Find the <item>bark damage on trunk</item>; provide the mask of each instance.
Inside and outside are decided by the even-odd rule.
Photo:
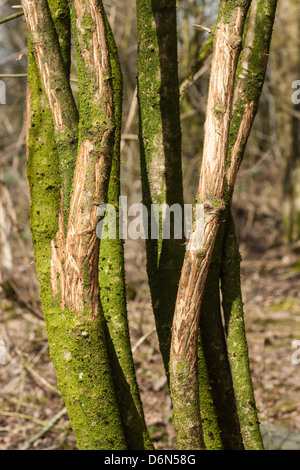
[[[199,392],[197,372],[197,344],[199,325],[199,316],[205,283],[221,216],[225,208],[225,182],[228,145],[236,68],[241,48],[243,29],[249,2],[244,2],[243,8],[239,5],[232,9],[229,20],[225,21],[222,13],[215,32],[214,47],[209,88],[202,163],[197,198],[197,203],[203,205],[204,213],[203,233],[194,230],[190,239],[180,279],[173,321],[170,368],[171,380],[171,391],[174,409],[174,422],[177,433],[177,442],[180,448],[203,449],[200,411],[199,406]],[[195,251],[195,243],[198,243],[201,235],[201,244]]]
[[[252,0],[247,19],[247,25],[243,39],[243,49],[239,60],[233,105],[227,163],[226,181],[228,204],[229,209],[224,231],[222,268],[220,277],[224,312],[227,351],[230,364],[234,391],[243,444],[246,450],[262,450],[263,446],[253,388],[249,360],[246,334],[244,322],[240,275],[240,257],[233,216],[230,206],[231,199],[238,170],[241,164],[244,152],[257,110],[265,78],[273,26],[277,4],[277,0]]]
[[[41,289],[41,297],[49,341],[50,352],[56,372],[58,382],[79,447],[86,450],[119,449],[127,448],[110,368],[104,323],[99,294],[98,274],[99,240],[96,233],[97,207],[106,201],[114,143],[114,114],[109,56],[109,52],[106,41],[105,20],[102,3],[93,1],[77,2],[78,12],[71,11],[76,16],[78,27],[73,24],[76,45],[81,41],[78,69],[80,96],[80,115],[78,115],[69,82],[69,71],[70,55],[64,46],[64,36],[59,36],[60,16],[56,18],[57,10],[63,6],[70,23],[70,9],[67,1],[24,1],[23,3],[29,36],[30,56],[28,79],[30,90],[30,110],[28,114],[28,177],[32,199],[31,212],[31,223],[34,243],[36,267]],[[88,21],[89,27],[83,27],[81,21]]]
[[[44,90],[46,94],[53,118],[55,133],[54,137],[60,156],[59,161],[60,165],[61,183],[64,195],[63,204],[64,222],[65,230],[67,225],[74,172],[76,161],[78,138],[78,112],[70,85],[68,74],[69,72],[69,60],[64,60],[67,53],[60,46],[58,34],[54,26],[56,12],[60,7],[54,1],[48,2],[45,0],[36,1],[22,0],[22,4],[28,32],[32,44],[34,49],[34,54],[43,86]],[[53,6],[53,18],[50,10]]]
[[[96,133],[89,137],[79,132],[80,144],[74,173],[73,190],[70,201],[70,207],[66,232],[63,223],[63,203],[64,195],[61,191],[61,196],[59,216],[59,230],[56,236],[56,241],[52,240],[51,281],[53,296],[59,292],[61,309],[67,307],[78,314],[82,313],[85,303],[90,304],[92,319],[97,318],[99,311],[98,265],[99,255],[99,239],[96,234],[97,212],[98,205],[106,202],[108,183],[113,151],[114,135],[112,88],[111,81],[107,79],[110,67],[108,46],[106,42],[105,29],[102,15],[95,1],[85,2],[77,0],[75,4],[76,16],[77,38],[82,39],[85,31],[82,24],[84,17],[88,16],[93,26],[91,33],[90,40],[85,43],[81,42],[81,54],[86,71],[94,77],[93,88],[93,102],[99,104],[99,109],[103,119],[103,125],[98,128]],[[57,278],[59,276],[59,290]]]
[[[174,410],[175,421],[179,445],[185,446],[182,417],[188,421],[186,410],[193,410],[194,416],[201,418],[197,394],[196,340],[204,287],[219,225],[225,222],[230,206],[235,181],[256,112],[265,76],[268,54],[277,0],[233,1],[221,1],[214,42],[214,54],[211,73],[205,130],[204,150],[197,201],[204,206],[204,225],[202,247],[195,253],[187,252],[179,288],[174,318],[171,356]],[[232,320],[226,334],[226,342],[224,354],[228,353],[244,448],[261,448],[262,445],[258,427],[257,415],[245,355],[241,361],[247,370],[241,371],[240,363],[234,358],[232,347],[237,334],[240,334],[241,347],[246,351],[246,344],[243,322],[235,322],[236,314],[232,310]],[[246,28],[244,24],[250,2],[251,7]],[[191,397],[187,407],[183,397]],[[238,54],[243,47],[242,55]],[[230,314],[227,306],[228,319]],[[219,280],[216,285],[219,290]],[[194,238],[198,238],[195,231]]]
[[[83,313],[84,291],[84,266],[88,268],[89,286],[86,294],[91,303],[92,318],[94,319],[98,316],[99,304],[98,270],[99,241],[95,230],[97,219],[97,207],[94,203],[99,193],[98,183],[101,177],[101,168],[103,164],[104,156],[100,157],[99,162],[93,165],[94,193],[87,192],[85,187],[90,161],[90,154],[94,145],[86,139],[80,146],[75,170],[74,187],[71,199],[69,220],[66,237],[64,231],[62,202],[63,196],[61,191],[59,211],[59,230],[56,235],[56,243],[52,239],[51,246],[51,271],[50,276],[53,296],[60,292],[60,303],[62,311],[67,306],[70,310],[74,310],[78,314]],[[59,275],[59,290],[57,279]]]

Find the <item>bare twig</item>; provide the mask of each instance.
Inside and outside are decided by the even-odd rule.
[[[0,19],[0,24],[3,24],[9,21],[17,18],[24,15],[24,12],[22,11],[17,13],[16,13],[5,18]]]
[[[52,429],[55,425],[66,413],[67,412],[66,407],[63,407],[43,428],[37,433],[34,435],[27,441],[25,443],[21,448],[20,450],[28,450],[34,442],[35,442],[40,438],[44,436],[48,431]]]
[[[15,282],[11,279],[9,279],[9,283],[17,297],[17,299],[19,303],[24,305],[28,310],[40,319],[43,320],[44,318],[42,312],[34,307],[25,297],[21,292]]]
[[[198,29],[201,29],[209,33],[213,32],[212,31],[212,29],[204,26],[202,25],[193,24],[193,28],[194,27]]]
[[[42,420],[33,416],[23,413],[8,411],[1,411],[1,414],[4,416],[8,416],[23,419],[30,421],[40,426],[45,426],[46,423],[45,420]]]
[[[34,369],[28,363],[27,365],[25,362],[24,367],[37,381],[38,382],[46,388],[50,390],[52,392],[60,396],[61,396],[61,394],[59,390],[54,386],[51,384]]]
[[[155,332],[156,328],[154,326],[153,328],[143,335],[135,344],[132,348],[132,353],[134,353],[141,344],[154,332]]]
[[[27,74],[0,74],[0,78],[16,78],[27,77]]]

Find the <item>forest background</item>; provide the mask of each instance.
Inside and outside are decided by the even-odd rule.
[[[233,204],[242,260],[242,283],[249,352],[256,401],[267,447],[300,448],[300,365],[295,346],[300,339],[300,296],[299,292],[300,270],[300,106],[295,97],[294,81],[300,80],[300,6],[296,0],[280,0],[277,9],[267,74],[258,112],[235,187]],[[6,86],[6,104],[0,104],[0,336],[6,347],[6,363],[0,366],[0,449],[77,449],[56,382],[54,370],[48,354],[48,344],[41,309],[34,265],[29,220],[29,200],[26,176],[26,133],[25,110],[27,58],[27,40],[24,19],[20,18],[0,25],[0,75]],[[143,240],[127,240],[125,249],[128,310],[134,360],[148,427],[156,449],[175,449],[175,436],[171,422],[171,405],[156,336],[147,281],[145,248]],[[129,204],[141,201],[136,90],[137,61],[135,1],[118,2],[114,0],[104,3],[118,46],[124,78],[124,87],[121,182],[123,194],[127,195]],[[198,182],[203,137],[202,132],[205,115],[210,58],[198,70],[181,103],[182,148],[185,203],[192,203]],[[197,1],[178,1],[178,42],[180,83],[187,76],[199,46],[207,40],[207,32],[194,29],[193,23],[213,27],[217,13],[217,3],[213,0]],[[17,2],[0,0],[1,19],[19,11],[12,8]],[[76,94],[76,80],[72,88]]]

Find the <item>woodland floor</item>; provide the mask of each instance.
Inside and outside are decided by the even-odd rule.
[[[248,345],[257,406],[264,432],[266,447],[300,449],[300,365],[292,364],[292,342],[300,339],[300,253],[296,248],[288,253],[276,241],[276,209],[253,204],[253,211],[242,212],[243,200],[242,195],[236,210],[242,260],[242,277]],[[73,450],[77,448],[59,392],[56,388],[56,381],[53,367],[48,355],[48,346],[43,319],[39,317],[38,291],[34,278],[33,266],[28,255],[28,259],[16,265],[12,284],[0,295],[0,337],[6,344],[6,364],[0,366],[0,450],[46,449],[64,449]],[[144,406],[146,420],[156,449],[175,449],[175,439],[172,423],[171,406],[157,341],[146,280],[143,243],[133,242],[127,243],[127,278],[130,296],[136,297],[128,301],[128,311],[137,376]],[[277,442],[271,440],[274,429],[277,433]],[[18,243],[15,250],[20,249],[20,260],[22,256],[22,249]],[[252,239],[248,234],[256,234]],[[136,343],[143,337],[141,344]]]

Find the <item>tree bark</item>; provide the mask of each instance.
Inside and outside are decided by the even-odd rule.
[[[214,405],[221,436],[221,441],[225,450],[242,450],[243,446],[232,379],[222,315],[221,308],[220,278],[223,259],[222,247],[224,234],[225,224],[228,210],[226,210],[223,215],[217,235],[205,285],[201,307],[199,324],[202,343],[203,353],[208,372],[209,382]],[[205,405],[202,405],[200,400],[200,409],[202,421],[207,412],[203,409]],[[198,361],[198,369],[200,370],[202,366]],[[199,376],[199,387],[201,387],[201,379]]]
[[[174,422],[177,435],[177,443],[180,448],[189,449],[203,449],[200,411],[199,405],[197,369],[197,343],[199,323],[199,315],[208,268],[212,254],[221,216],[225,208],[225,182],[226,162],[234,88],[235,73],[241,45],[244,22],[248,7],[250,2],[244,2],[241,7],[238,2],[221,2],[218,21],[214,39],[214,53],[212,61],[205,128],[204,146],[197,201],[204,206],[204,219],[203,242],[200,250],[196,251],[192,248],[198,234],[195,229],[190,240],[181,275],[175,309],[172,336],[170,370],[172,399],[174,410]]]
[[[120,144],[122,101],[122,77],[116,49],[101,0],[22,0],[28,32],[29,58],[27,104],[27,171],[31,201],[31,223],[35,261],[51,354],[58,381],[79,448],[101,450],[154,449],[146,427],[131,353],[125,294],[124,249],[122,240],[97,237],[98,207],[109,202],[119,216],[120,174]],[[175,237],[178,220],[173,223],[170,240],[163,238],[163,221],[157,223],[160,232],[157,241],[150,236],[146,243],[148,276],[159,343],[170,386],[178,449],[261,449],[262,445],[252,387],[241,297],[238,247],[232,218],[228,216],[236,177],[255,115],[264,79],[277,0],[221,0],[217,25],[213,32],[214,48],[208,98],[202,166],[195,206],[203,209],[204,218],[202,227],[196,209],[193,230],[185,255],[184,236]],[[150,233],[156,227],[151,216],[152,204],[183,207],[176,27],[176,4],[174,0],[137,0],[138,50],[138,90],[143,201],[148,209]],[[79,86],[79,113],[70,86],[70,12],[76,55]],[[225,318],[225,328],[222,322],[220,304],[220,278]]]
[[[70,40],[66,49],[60,47],[58,35],[65,40],[69,35],[64,29],[67,22],[67,14],[63,7],[59,6],[59,2],[53,2],[53,12],[61,12],[60,28],[56,29],[53,24],[57,13],[53,13],[53,20],[50,13],[47,1],[31,2],[24,0],[22,4],[29,36],[34,48],[34,53],[44,89],[46,94],[53,118],[55,132],[54,136],[60,156],[59,161],[59,169],[61,176],[61,184],[64,195],[62,206],[64,227],[66,229],[70,204],[70,200],[75,166],[78,141],[78,113],[68,78],[70,62],[69,56]]]
[[[125,271],[124,260],[124,241],[119,238],[119,225],[120,209],[119,205],[120,187],[120,150],[122,115],[123,81],[116,44],[109,24],[106,19],[107,36],[112,72],[113,98],[115,113],[115,143],[108,192],[108,203],[115,208],[116,220],[116,238],[102,238],[100,244],[99,267],[99,275],[100,297],[108,332],[107,337],[109,356],[116,393],[128,449],[138,450],[145,449],[150,450],[154,448],[147,429],[139,391],[136,378],[131,348],[129,329],[127,313]]]
[[[233,214],[230,212],[226,222],[223,246],[223,253],[221,279],[222,284],[222,302],[224,315],[227,347],[229,360],[232,371],[232,377],[237,409],[241,430],[244,445],[246,450],[263,450],[263,445],[257,413],[251,375],[246,334],[244,320],[244,315],[241,289],[240,258],[238,243],[236,238]]]
[[[160,348],[165,368],[168,375],[171,335],[171,329],[177,289],[184,255],[184,234],[176,239],[173,230],[176,223],[183,231],[183,220],[171,222],[170,238],[163,238],[163,220],[157,222],[159,233],[157,240],[150,235],[155,226],[151,217],[154,205],[161,206],[166,203],[169,208],[176,203],[183,209],[183,196],[181,158],[181,141],[178,70],[176,16],[176,0],[137,0],[138,62],[138,98],[140,125],[140,145],[142,190],[143,202],[148,210],[148,228],[149,236],[146,241],[147,269],[152,302]]]
[[[123,449],[127,447],[120,416],[107,352],[105,326],[99,297],[98,276],[99,241],[96,235],[96,216],[97,204],[107,199],[107,189],[113,151],[114,134],[113,107],[111,100],[109,54],[105,40],[105,26],[101,6],[89,1],[92,19],[83,59],[90,75],[92,95],[87,98],[99,99],[97,113],[80,115],[80,133],[76,131],[74,122],[63,111],[72,100],[69,93],[67,68],[62,58],[69,55],[56,52],[64,48],[64,39],[52,19],[45,2],[28,2],[24,0],[23,6],[30,39],[33,44],[29,58],[27,111],[28,121],[28,176],[31,198],[31,221],[37,274],[40,285],[42,303],[49,340],[50,352],[56,371],[59,387],[66,405],[71,424],[80,449]],[[71,185],[66,188],[58,177],[60,168],[64,167],[66,154],[70,155],[70,161],[76,163]],[[82,121],[97,117],[99,125],[97,133],[92,125],[89,134]],[[65,13],[64,24],[69,15],[68,2],[59,2]],[[79,138],[78,154],[71,141],[77,134]],[[48,2],[52,12],[57,11],[56,2]],[[54,77],[54,82],[50,79],[57,69],[65,72]],[[62,201],[70,197],[69,212]],[[43,36],[45,24],[49,33],[48,37]],[[83,100],[81,104],[81,113],[87,103]],[[101,63],[90,58],[102,57]],[[50,60],[56,50],[55,61]],[[69,197],[69,189],[72,185],[73,190]],[[65,147],[61,143],[66,136]],[[64,95],[57,91],[65,90]]]
[[[238,2],[221,2],[214,42],[214,53],[212,65],[206,119],[203,158],[198,193],[198,201],[205,206],[203,241],[201,249],[196,255],[194,251],[188,251],[181,275],[174,317],[171,355],[172,367],[173,395],[176,401],[175,417],[178,421],[178,439],[181,443],[182,414],[185,415],[184,396],[188,390],[195,416],[201,421],[198,398],[196,394],[197,382],[195,378],[197,373],[195,359],[196,339],[205,283],[212,254],[222,216],[231,199],[236,176],[239,168],[257,108],[265,75],[268,54],[276,6],[276,0],[265,1],[254,0],[251,6],[251,10],[242,41],[245,19],[249,5],[238,6]],[[243,51],[239,60],[239,50],[243,44]],[[226,353],[226,346],[224,342],[223,352]],[[208,331],[202,331],[203,338]],[[198,236],[195,230],[192,236]],[[194,392],[191,385],[195,385]]]

